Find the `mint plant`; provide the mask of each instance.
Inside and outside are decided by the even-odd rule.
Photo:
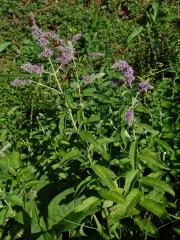
[[[35,115],[34,109],[31,110],[31,129],[21,140],[21,148],[14,144],[14,151],[7,153],[1,150],[1,160],[0,164],[1,184],[0,199],[1,206],[0,215],[1,237],[8,236],[14,239],[26,238],[31,239],[61,239],[87,237],[107,239],[146,239],[150,236],[158,239],[158,230],[170,222],[180,220],[176,209],[174,188],[170,182],[171,172],[164,149],[173,151],[163,139],[162,123],[165,121],[160,103],[157,110],[152,106],[157,104],[158,93],[152,86],[152,80],[135,76],[135,71],[126,60],[119,60],[105,67],[101,66],[99,71],[89,72],[95,66],[85,66],[74,47],[83,36],[78,33],[66,41],[57,34],[51,31],[45,32],[39,28],[33,15],[31,15],[31,28],[32,34],[39,47],[36,63],[24,63],[20,69],[27,74],[25,78],[20,76],[10,83],[12,87],[30,88],[34,84],[34,91],[38,95],[37,86],[42,88],[45,93],[45,102],[49,97],[53,99],[53,114],[39,112]],[[105,56],[96,52],[87,54],[86,59]],[[70,77],[64,81],[64,75]]]

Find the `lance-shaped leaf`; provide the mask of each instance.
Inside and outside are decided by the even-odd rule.
[[[127,40],[127,43],[129,43],[135,38],[139,36],[140,36],[140,35],[144,29],[142,26],[139,26],[137,27],[132,31]]]
[[[91,146],[95,147],[93,148],[97,150],[97,152],[101,153],[103,152],[103,148],[102,150],[101,146],[95,138],[91,133],[83,130],[82,130],[78,132],[80,133],[79,134],[82,140],[84,140],[84,141],[89,143],[93,145]]]
[[[151,219],[142,219],[138,217],[135,217],[134,220],[135,224],[137,224],[141,230],[143,232],[149,235],[150,236],[156,235],[157,234],[157,230],[156,228],[150,220]]]
[[[143,177],[142,182],[143,185],[149,186],[155,188],[156,188],[160,191],[167,192],[174,196],[175,196],[175,193],[171,187],[164,181],[151,177],[150,177],[146,176],[148,177]]]
[[[109,190],[108,190],[101,188],[98,192],[101,197],[107,200],[108,200],[118,203],[126,204],[126,199],[123,197],[122,192],[123,191]]]
[[[4,42],[0,43],[0,53],[4,51],[11,43],[12,42]]]
[[[117,178],[116,177],[116,175],[109,169],[103,166],[96,164],[92,166],[92,168],[96,175],[100,178],[101,182],[104,186],[106,186],[110,189],[112,189],[117,188],[117,184],[114,183],[113,179]]]
[[[130,163],[133,169],[136,169],[137,161],[137,143],[136,142],[132,142],[130,148],[129,155]]]
[[[125,193],[128,193],[132,187],[134,183],[135,183],[139,176],[139,170],[130,170],[132,171],[128,171],[125,178],[125,185],[124,187]]]
[[[168,213],[164,207],[163,207],[155,201],[151,199],[144,199],[144,200],[140,202],[140,205],[144,208],[151,212],[158,217],[162,218],[166,218],[168,215]]]

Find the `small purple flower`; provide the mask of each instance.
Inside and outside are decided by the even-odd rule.
[[[23,86],[31,84],[31,80],[20,79],[18,78],[16,79],[9,84],[14,87]]]
[[[49,44],[49,40],[48,38],[49,36],[50,35],[44,32],[35,24],[31,27],[32,33],[32,34],[34,38],[38,43],[40,46],[41,47],[45,47]]]
[[[145,93],[150,89],[152,88],[150,84],[149,85],[149,80],[146,80],[140,83],[139,84],[139,90],[141,93]]]
[[[82,77],[83,80],[86,85],[91,84],[93,82],[94,78],[94,74],[90,75],[87,75]]]
[[[60,46],[56,48],[60,51],[61,56],[56,59],[58,63],[59,62],[60,62],[64,65],[66,65],[73,59],[74,55],[74,49],[70,47],[66,46],[62,47],[64,46]]]
[[[126,111],[124,117],[125,115],[125,121],[126,123],[129,127],[133,125],[134,119],[134,110],[132,109],[128,109],[130,110]]]
[[[125,78],[126,83],[129,85],[131,85],[131,84],[134,80],[135,79],[134,75],[134,71],[132,67],[125,61],[120,60],[116,62],[115,62],[112,67],[114,69],[116,69],[122,72]]]
[[[46,32],[43,31],[37,26],[34,15],[32,13],[31,16],[31,24],[32,24],[31,28],[32,34],[35,40],[36,40],[40,47],[47,47],[50,43],[49,39],[55,40],[60,42],[64,42],[59,38],[59,36],[53,32],[50,31]]]
[[[125,61],[120,60],[116,62],[115,62],[112,67],[114,69],[116,69],[123,72],[129,67],[129,64]]]
[[[106,73],[101,72],[100,73],[88,75],[82,77],[82,79],[86,85],[88,84],[92,84],[90,83],[94,82],[94,80],[98,79],[102,79],[105,74]]]
[[[53,55],[53,51],[49,48],[47,48],[42,52],[41,52],[40,56],[42,57],[49,58]]]
[[[134,71],[133,71],[132,67],[129,66],[124,72],[124,76],[126,81],[126,83],[130,85],[134,80],[135,79],[134,75]]]
[[[82,34],[80,33],[78,33],[73,36],[72,37],[70,40],[73,44],[79,40],[81,38]]]
[[[27,72],[32,73],[42,74],[44,71],[44,66],[40,66],[35,64],[27,63],[23,65],[22,64],[21,69]]]

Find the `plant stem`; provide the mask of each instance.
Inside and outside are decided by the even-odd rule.
[[[63,94],[61,92],[55,89],[45,85],[32,80],[30,81],[40,86],[45,87],[59,94]]]
[[[82,109],[82,115],[84,121],[85,119],[84,110],[83,112],[84,107],[83,100],[81,92],[80,82],[77,70],[77,66],[74,58],[73,57],[73,62],[75,70],[76,77],[77,81],[77,86],[79,94],[80,101],[80,105]],[[86,130],[86,125],[84,125],[84,129]],[[81,128],[81,125],[80,126]]]
[[[57,75],[57,73],[54,68],[53,64],[50,58],[49,59],[49,60],[51,67],[53,71],[53,74],[59,89],[60,94],[64,95],[61,85],[59,82]],[[72,112],[66,100],[65,99],[65,104],[67,108],[69,115],[70,118],[72,122],[73,126],[76,131],[78,130],[73,116],[72,113]]]

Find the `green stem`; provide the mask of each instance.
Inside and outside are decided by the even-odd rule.
[[[84,109],[83,98],[81,93],[81,89],[80,82],[77,70],[77,66],[74,58],[73,57],[73,62],[75,70],[76,77],[77,81],[77,86],[79,94],[80,101],[80,105],[82,109]],[[82,110],[82,115],[84,121],[85,119],[84,110],[83,112]],[[86,125],[84,125],[84,129],[86,130]],[[79,129],[81,126],[80,124]]]
[[[38,85],[49,89],[59,94],[63,94],[61,92],[55,89],[45,85],[32,80],[30,81]]]
[[[53,71],[53,74],[59,89],[60,93],[60,94],[64,95],[61,85],[59,82],[57,75],[57,73],[54,68],[53,64],[50,58],[49,59],[49,60],[51,67]],[[76,131],[78,130],[73,116],[72,113],[72,112],[66,100],[65,99],[65,104],[67,108],[69,115],[70,118],[72,122],[73,126]]]

